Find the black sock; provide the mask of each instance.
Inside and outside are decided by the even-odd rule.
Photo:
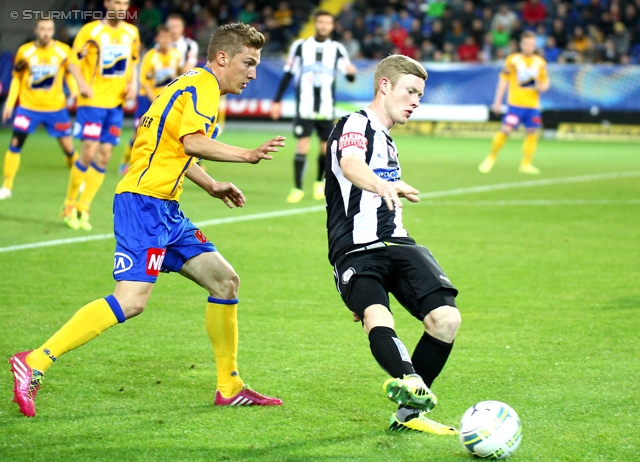
[[[306,155],[298,153],[296,153],[294,159],[294,173],[295,187],[302,190],[302,181],[306,165]]]
[[[416,371],[422,378],[427,386],[430,388],[433,382],[443,369],[446,362],[453,347],[453,343],[447,343],[437,339],[425,332],[416,347],[412,357],[412,361]]]
[[[317,181],[321,181],[323,179],[325,172],[326,155],[320,154],[318,156],[318,168]]]
[[[405,375],[416,374],[411,361],[408,352],[405,347],[399,339],[393,329],[386,327],[374,327],[369,333],[369,338],[371,351],[378,364],[392,377],[401,378]]]

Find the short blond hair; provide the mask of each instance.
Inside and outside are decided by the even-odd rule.
[[[209,43],[207,51],[207,61],[213,62],[218,52],[222,51],[226,52],[230,60],[238,53],[242,51],[243,47],[252,48],[259,50],[263,48],[265,41],[264,35],[252,26],[241,23],[230,23],[219,27],[212,36]]]
[[[403,55],[395,54],[387,57],[380,61],[376,69],[374,76],[374,96],[378,93],[381,78],[385,77],[389,79],[393,89],[402,75],[414,75],[426,81],[428,77],[428,73],[418,61]]]

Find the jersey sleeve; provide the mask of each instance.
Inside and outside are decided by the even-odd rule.
[[[72,49],[72,53],[76,56],[76,60],[81,59],[84,55],[86,53],[86,49],[89,36],[89,29],[88,25],[83,27],[82,27],[76,36],[73,42]]]
[[[133,27],[133,39],[131,45],[131,56],[132,64],[135,65],[137,64],[140,58],[140,36],[137,27]]]
[[[184,106],[178,136],[181,141],[184,136],[196,133],[200,133],[206,136],[210,126],[213,122],[219,106],[219,91],[198,91],[193,87],[189,87],[183,91],[182,96]]]
[[[289,56],[288,54],[287,60],[284,67],[284,73],[294,73],[297,63],[300,59],[296,59],[300,54],[301,48],[303,41],[302,39],[297,39],[292,45],[289,51]]]
[[[197,42],[193,40],[189,40],[185,64],[191,69],[197,66],[199,50],[199,47]]]
[[[347,67],[351,62],[345,47],[340,43],[336,43],[339,57],[337,64],[337,67],[340,72],[347,75]]]
[[[152,62],[152,52],[151,50],[144,55],[141,63],[139,80],[141,85],[149,85],[153,86],[154,70]]]
[[[352,114],[347,120],[344,125],[341,133],[338,139],[338,145],[337,156],[338,162],[343,156],[355,155],[366,161],[366,156],[368,141],[365,133],[368,119],[360,114]]]
[[[24,73],[27,69],[27,63],[23,55],[23,47],[20,47],[18,50],[14,59],[14,64],[12,72],[12,79],[10,85],[9,92],[5,103],[6,107],[14,107],[17,101],[20,92],[21,80]]]
[[[541,64],[540,65],[538,78],[540,81],[545,83],[549,81],[549,77],[547,68],[547,64],[545,60],[541,58],[540,59]]]
[[[504,80],[508,80],[513,72],[512,55],[508,56],[500,73],[500,78]]]

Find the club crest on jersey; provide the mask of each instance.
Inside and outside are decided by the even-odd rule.
[[[152,276],[158,276],[159,272],[160,272],[165,255],[166,250],[159,248],[152,248],[147,250],[146,274]]]
[[[388,155],[391,160],[397,161],[397,152],[394,146],[390,144],[388,144]]]
[[[342,283],[346,285],[347,284],[348,284],[351,278],[356,274],[356,270],[352,267],[349,267],[348,269],[344,271],[341,277]]]
[[[344,150],[345,148],[354,146],[360,149],[366,149],[368,142],[366,138],[363,134],[354,132],[347,132],[342,135],[339,139],[339,150]]]
[[[114,270],[113,275],[118,274],[127,271],[132,268],[133,262],[130,256],[124,253],[120,252],[115,252],[114,257]]]

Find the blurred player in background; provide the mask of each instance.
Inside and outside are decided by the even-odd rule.
[[[168,16],[166,23],[169,29],[171,36],[171,46],[177,49],[181,53],[180,69],[180,73],[186,72],[197,66],[199,53],[199,47],[197,42],[185,35],[185,21],[182,15],[176,13]],[[226,95],[221,96],[218,118],[218,129],[220,133],[224,125],[225,115],[225,106]],[[204,168],[199,159],[196,163]]]
[[[397,148],[388,131],[396,124],[404,125],[420,103],[428,75],[421,63],[402,55],[392,55],[380,61],[375,71],[373,100],[367,108],[340,119],[328,140],[326,179],[327,226],[329,245],[329,260],[333,266],[337,290],[356,321],[361,321],[368,338],[372,354],[381,367],[391,376],[383,385],[386,396],[400,406],[391,417],[389,429],[395,431],[411,430],[443,435],[457,435],[457,429],[429,420],[426,415],[438,402],[430,388],[444,367],[452,350],[454,339],[461,320],[455,301],[458,291],[451,283],[429,250],[414,241],[403,226],[401,196],[412,202],[419,202],[418,191],[402,180]],[[421,322],[424,332],[411,356],[394,330],[395,322],[390,310],[389,293],[413,316]]]
[[[65,78],[72,98],[76,96],[79,88],[82,94],[86,96],[91,95],[91,91],[81,74],[76,59],[69,46],[54,39],[55,25],[53,19],[43,19],[37,21],[34,30],[35,40],[21,46],[16,53],[11,84],[8,96],[2,115],[2,123],[10,119],[17,101],[19,100],[13,124],[13,134],[4,159],[4,181],[0,193],[0,200],[11,198],[14,180],[19,168],[21,150],[29,134],[33,133],[38,125],[44,124],[49,135],[57,138],[66,156],[67,164],[71,168],[76,153],[73,142],[71,120],[65,105],[67,100],[63,87]]]
[[[167,25],[161,25],[157,27],[155,39],[156,47],[149,50],[143,57],[140,69],[139,90],[133,124],[133,135],[125,150],[125,155],[118,170],[122,174],[126,174],[130,163],[131,149],[135,140],[139,121],[163,88],[177,77],[179,73],[179,65],[182,57],[179,51],[171,46],[171,36]]]
[[[180,69],[180,73],[186,72],[196,67],[198,62],[198,56],[199,50],[198,43],[194,40],[189,38],[184,35],[185,27],[185,23],[183,17],[178,14],[172,14],[167,17],[166,24],[170,34],[170,46],[177,49],[181,56],[179,65]]]
[[[328,11],[317,11],[315,15],[315,37],[297,40],[292,44],[284,70],[284,75],[277,90],[271,110],[271,116],[275,121],[281,117],[281,100],[291,80],[295,78],[296,96],[296,114],[294,120],[294,135],[297,139],[294,161],[294,187],[287,198],[287,202],[296,203],[304,198],[303,181],[311,134],[315,129],[320,140],[320,152],[317,159],[318,165],[317,177],[314,186],[314,198],[321,201],[324,197],[323,179],[325,167],[326,143],[334,124],[334,96],[336,71],[341,70],[350,82],[355,80],[356,68],[351,62],[343,45],[330,39],[334,26],[334,17]]]
[[[180,211],[179,202],[185,176],[213,197],[221,199],[229,208],[244,206],[245,197],[233,183],[215,181],[193,161],[197,158],[226,162],[256,163],[273,158],[271,154],[284,145],[284,137],[276,136],[255,149],[243,149],[215,141],[217,112],[220,94],[229,93],[239,95],[255,77],[265,37],[252,26],[235,23],[219,27],[209,42],[206,67],[190,70],[164,88],[142,119],[132,153],[131,167],[116,189],[113,208],[116,245],[113,274],[116,284],[113,294],[93,301],[83,307],[57,332],[38,349],[15,354],[10,360],[14,381],[14,399],[25,416],[36,416],[35,398],[45,372],[61,355],[90,341],[111,327],[141,313],[144,309],[160,272],[178,272],[207,290],[209,294],[205,314],[205,324],[212,345],[217,371],[217,384],[214,405],[223,406],[282,405],[282,400],[262,395],[245,385],[237,372],[238,326],[237,313],[239,278],[233,268],[194,224]]]
[[[93,90],[93,97],[79,96],[78,101],[74,135],[81,140],[81,154],[71,168],[69,183],[63,214],[65,223],[73,229],[91,230],[92,226],[89,222],[89,211],[90,205],[103,182],[107,166],[114,146],[118,145],[123,121],[123,103],[137,96],[138,65],[140,41],[138,29],[124,21],[129,7],[129,0],[105,0],[106,15],[104,19],[91,22],[83,26],[78,33],[73,44],[73,50],[78,55],[82,74]],[[84,183],[84,189],[80,195],[80,187]]]
[[[532,159],[535,153],[537,145],[537,132],[542,124],[540,109],[540,94],[546,92],[550,86],[546,62],[543,58],[535,54],[536,44],[536,36],[533,32],[525,31],[522,35],[520,45],[521,51],[508,56],[498,82],[492,109],[497,114],[502,113],[502,104],[505,93],[508,87],[507,105],[508,109],[502,120],[502,129],[494,136],[490,155],[479,165],[479,171],[483,173],[489,173],[495,164],[499,151],[503,147],[510,132],[523,124],[526,130],[526,134],[523,146],[523,155],[519,171],[528,174],[540,175],[540,170],[532,165]]]

